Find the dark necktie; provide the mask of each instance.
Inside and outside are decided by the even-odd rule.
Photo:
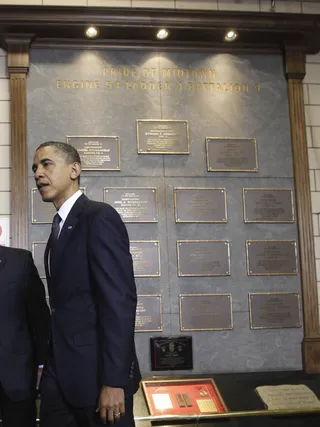
[[[61,219],[61,218],[58,213],[56,213],[53,220],[50,238],[49,240],[50,254],[49,252],[50,264],[50,276],[52,276],[53,263],[53,259],[55,254],[55,249],[59,234],[60,228],[59,223],[60,225]]]

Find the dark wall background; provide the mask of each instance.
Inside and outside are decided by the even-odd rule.
[[[182,334],[193,335],[194,355],[194,373],[296,369],[301,369],[300,345],[303,335],[302,328],[251,330],[249,325],[248,292],[300,291],[300,276],[246,276],[245,239],[297,239],[296,224],[243,224],[242,187],[259,187],[294,188],[286,84],[283,72],[281,56],[239,55],[186,52],[165,52],[101,50],[39,50],[31,51],[31,63],[28,81],[28,131],[30,190],[34,185],[31,170],[32,157],[37,145],[46,140],[65,140],[67,135],[112,135],[120,137],[121,151],[121,172],[83,172],[82,184],[89,198],[103,201],[103,187],[156,187],[158,192],[159,222],[150,224],[127,224],[130,240],[160,240],[161,276],[154,278],[136,278],[138,294],[161,294],[163,305],[163,335]],[[180,293],[232,293],[234,330],[181,333],[179,325],[179,297]],[[177,277],[176,240],[201,239],[230,240],[231,256],[231,277]],[[227,192],[228,224],[176,224],[174,218],[173,187],[225,187]],[[154,119],[180,119],[189,121],[191,151],[190,155],[137,155],[135,123],[136,119]],[[259,169],[258,173],[209,173],[206,168],[205,141],[206,136],[227,137],[254,137],[257,142]],[[157,333],[137,333],[136,338],[143,374],[150,374],[149,338]],[[47,240],[51,225],[34,225],[30,224],[30,242]],[[63,80],[75,81],[90,80],[99,82],[99,89],[64,88]],[[105,68],[136,69],[136,76],[110,76]],[[190,71],[201,69],[215,70],[215,76],[193,76]],[[184,70],[183,76],[175,76],[177,67]],[[163,69],[170,70],[170,76],[163,75]],[[162,81],[163,88],[151,88]],[[229,90],[223,90],[225,82]]]

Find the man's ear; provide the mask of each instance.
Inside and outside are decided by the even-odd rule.
[[[72,165],[71,176],[72,180],[77,180],[81,172],[81,165],[79,163],[75,162]]]

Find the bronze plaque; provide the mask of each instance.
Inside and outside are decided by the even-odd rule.
[[[261,188],[243,188],[243,198],[244,220],[245,223],[294,223],[294,211],[292,189]]]
[[[136,313],[135,332],[155,332],[162,331],[162,300],[161,295],[138,295]]]
[[[271,292],[269,293],[249,293],[249,303],[250,325],[250,329],[257,329],[290,328],[294,328],[301,327],[300,312],[300,297],[298,293],[294,292]]]
[[[199,240],[181,241],[177,241],[178,269],[178,276],[226,276],[230,275],[230,246],[229,241]]]
[[[41,278],[46,278],[46,275],[44,265],[44,254],[47,242],[39,241],[37,242],[33,242],[32,245],[32,253],[34,260],[35,265]]]
[[[126,223],[147,222],[158,222],[157,192],[156,188],[130,187],[106,187],[104,190],[104,201],[114,207],[121,216],[123,221]]]
[[[193,370],[192,336],[167,336],[165,337],[161,336],[159,337],[150,337],[151,363],[152,371],[173,370]]]
[[[139,119],[136,123],[137,136],[138,154],[189,154],[190,150],[189,131],[188,122],[184,120],[157,120]]]
[[[160,277],[160,251],[159,249],[160,245],[160,241],[130,241],[130,252],[133,260],[134,274],[135,277]]]
[[[178,222],[191,222],[214,223],[220,222],[225,223],[227,222],[227,215],[226,192],[226,188],[174,188],[174,199],[175,221]]]
[[[253,138],[228,138],[206,137],[206,144],[207,168],[208,172],[217,172],[221,171],[230,172],[258,172],[258,161],[256,144],[256,140]]]
[[[56,210],[52,202],[43,202],[40,194],[37,188],[31,188],[31,220],[32,224],[51,224],[53,220],[54,215],[56,214]],[[85,187],[80,187],[81,191],[85,194]]]
[[[120,170],[120,142],[119,137],[115,136],[67,136],[67,143],[76,148],[80,156],[82,166],[82,170],[91,171],[97,170],[98,171],[115,171]]]
[[[296,241],[290,240],[246,240],[247,264],[247,271],[248,275],[296,275],[298,271],[297,262],[297,250]]]
[[[180,327],[181,331],[193,331],[216,330],[224,330],[233,329],[232,302],[232,298],[231,294],[182,294],[179,296],[180,308]]]

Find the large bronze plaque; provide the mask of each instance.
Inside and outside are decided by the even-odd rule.
[[[51,224],[53,220],[56,210],[52,202],[43,202],[40,194],[37,188],[31,188],[31,220],[32,224]],[[85,187],[80,187],[81,191],[85,194]]]
[[[224,330],[233,329],[232,302],[232,298],[231,294],[182,294],[179,296],[180,308],[180,327],[181,331],[193,331],[216,330]]]
[[[161,273],[160,272],[160,241],[130,241],[130,251],[133,259],[134,275],[136,277],[159,277]]]
[[[140,119],[136,121],[138,154],[189,154],[190,150],[189,131],[188,122],[183,120],[154,120]]]
[[[136,313],[135,332],[158,332],[162,331],[162,300],[161,295],[138,295]]]
[[[297,262],[297,250],[296,241],[290,240],[246,240],[247,266],[247,271],[248,275],[296,275],[298,271]]]
[[[47,242],[39,241],[32,243],[32,253],[34,260],[35,265],[41,278],[46,278],[46,275],[44,265],[44,254]]]
[[[291,189],[260,188],[243,188],[243,198],[244,220],[245,223],[294,223],[294,211],[292,191]]]
[[[146,222],[158,222],[157,192],[156,188],[130,187],[106,187],[104,190],[104,201],[106,202],[115,208],[121,216],[125,223]]]
[[[82,170],[91,171],[97,170],[98,171],[115,171],[120,170],[120,142],[119,137],[115,136],[67,136],[67,143],[76,148],[80,156],[82,166]]]
[[[207,168],[208,172],[216,172],[220,171],[231,172],[258,172],[258,160],[256,144],[256,140],[252,138],[226,138],[206,137]]]
[[[269,293],[249,293],[249,302],[250,324],[250,329],[262,329],[285,328],[292,328],[301,327],[300,312],[300,297],[298,293],[292,292],[271,292]]]
[[[175,221],[178,222],[192,222],[215,223],[219,222],[226,223],[227,219],[226,188],[178,188],[174,188],[174,199]]]
[[[201,240],[177,241],[178,272],[178,276],[226,276],[230,275],[230,248],[229,241]]]
[[[150,338],[151,361],[152,371],[173,370],[189,370],[193,369],[192,336],[173,336],[167,337],[160,336],[162,337],[154,337]]]

